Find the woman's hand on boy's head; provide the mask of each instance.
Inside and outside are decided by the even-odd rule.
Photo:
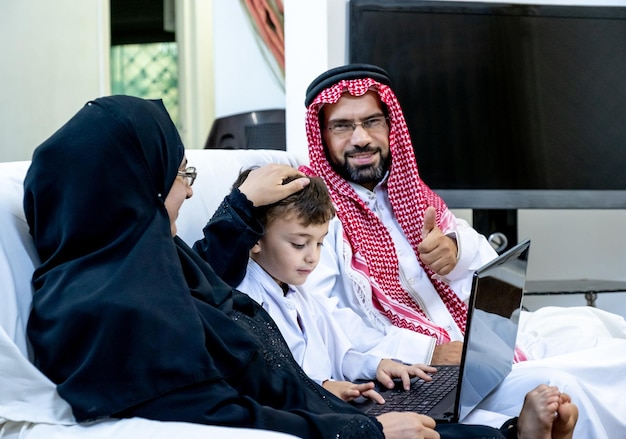
[[[388,388],[392,388],[396,385],[393,378],[400,379],[405,390],[409,390],[410,386],[410,381],[412,377],[417,377],[429,382],[432,379],[430,374],[435,373],[437,369],[431,366],[420,364],[407,365],[391,359],[382,359],[378,366],[376,373],[376,379],[381,383]]]
[[[288,165],[278,164],[270,164],[254,169],[253,169],[245,180],[238,188],[248,199],[256,207],[274,203],[304,188],[310,181],[308,177],[303,173]],[[284,180],[294,176],[299,178],[283,185]]]

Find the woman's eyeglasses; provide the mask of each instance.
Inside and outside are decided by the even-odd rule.
[[[185,178],[185,179],[189,186],[192,186],[194,182],[197,177],[197,172],[195,167],[188,167],[182,171],[177,171],[177,175],[182,177]]]

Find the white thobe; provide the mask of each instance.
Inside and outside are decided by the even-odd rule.
[[[562,392],[568,393],[579,408],[579,419],[574,432],[574,439],[601,439],[626,438],[626,400],[620,396],[626,391],[626,323],[622,317],[588,307],[560,308],[544,308],[532,313],[522,312],[517,343],[529,357],[529,361],[515,364],[512,371],[498,387],[462,422],[490,425],[498,428],[506,419],[519,415],[525,394],[540,384],[557,385]],[[411,363],[429,363],[435,340],[392,325],[390,321],[373,307],[370,281],[351,268],[352,248],[345,242],[343,229],[339,220],[333,219],[330,224],[329,233],[324,243],[320,264],[305,283],[305,287],[314,294],[321,296],[356,348],[371,348],[369,341],[371,334],[364,331],[347,331],[361,319],[372,329],[381,332],[388,343],[384,346],[393,351],[393,357]],[[429,317],[438,325],[449,328],[453,339],[460,339],[451,316],[433,288],[393,215],[384,185],[379,185],[371,192],[357,185],[353,185],[368,207],[377,213],[389,231],[396,247],[405,287],[410,287],[413,295],[421,295],[420,304]],[[465,302],[469,296],[473,271],[495,257],[495,253],[484,237],[479,234],[461,219],[456,219],[456,230],[443,230],[447,234],[454,233],[459,249],[459,262],[451,274],[446,276],[453,291]]]
[[[436,340],[429,336],[416,333],[410,330],[393,326],[389,320],[374,308],[369,280],[352,268],[352,248],[345,242],[343,229],[340,221],[335,217],[330,223],[329,232],[325,240],[319,265],[309,277],[305,285],[308,291],[326,301],[327,307],[333,314],[357,349],[371,349],[370,334],[347,330],[363,319],[368,326],[386,335],[387,340],[383,349],[392,350],[395,357],[410,363],[430,363]],[[397,251],[403,286],[431,320],[446,329],[453,340],[463,340],[463,335],[418,260],[416,255],[395,219],[384,184],[379,184],[372,192],[358,185],[352,185],[366,205],[379,217],[390,233]],[[455,237],[459,249],[458,262],[453,271],[446,277],[452,290],[466,303],[470,295],[473,272],[495,257],[496,253],[483,236],[479,234],[463,220],[454,218],[455,229],[442,231]]]

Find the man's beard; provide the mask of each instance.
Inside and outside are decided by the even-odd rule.
[[[365,148],[360,148],[356,151],[347,152],[344,156],[344,162],[340,164],[331,162],[333,169],[341,176],[347,180],[361,185],[373,183],[376,184],[382,180],[389,167],[390,159],[390,155],[383,156],[380,148],[372,147],[367,147]],[[353,152],[378,152],[381,158],[379,162],[375,165],[354,166],[349,164],[348,156]]]

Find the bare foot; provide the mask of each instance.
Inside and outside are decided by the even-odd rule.
[[[578,418],[578,409],[576,405],[571,402],[570,396],[561,392],[559,404],[557,411],[558,416],[555,418],[552,429],[552,439],[572,439],[574,428]]]
[[[552,439],[552,430],[560,405],[560,393],[557,387],[541,384],[527,394],[517,423],[518,439]],[[569,436],[558,436],[559,439],[564,439]],[[569,413],[567,423],[571,418],[571,413]]]

